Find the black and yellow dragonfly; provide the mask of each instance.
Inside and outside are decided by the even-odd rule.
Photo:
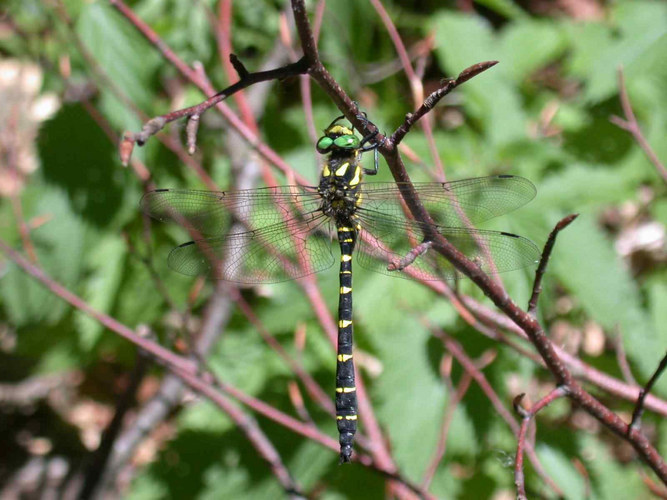
[[[340,249],[340,274],[335,402],[337,423],[340,437],[340,462],[350,462],[357,425],[357,401],[353,359],[352,254],[356,249],[358,263],[361,267],[390,275],[426,280],[455,279],[460,276],[454,267],[438,253],[429,250],[429,242],[423,239],[434,228],[487,273],[496,273],[519,269],[536,264],[540,254],[538,248],[528,239],[511,233],[477,229],[473,225],[511,211],[530,201],[536,195],[532,182],[518,176],[500,175],[447,182],[413,183],[415,190],[436,225],[432,229],[413,219],[403,203],[400,185],[391,182],[363,183],[363,174],[377,174],[377,154],[374,169],[363,169],[360,164],[362,153],[377,149],[373,134],[360,140],[352,128],[339,124],[340,116],[328,126],[317,143],[317,152],[327,156],[318,186],[281,186],[223,192],[171,189],[160,189],[146,194],[141,201],[143,212],[160,221],[174,221],[187,228],[194,240],[172,249],[167,262],[173,270],[188,275],[202,275],[247,285],[297,279],[329,268],[336,262],[331,249],[332,234],[337,233]]]

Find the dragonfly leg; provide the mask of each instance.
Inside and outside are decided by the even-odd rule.
[[[403,257],[399,259],[394,259],[387,267],[387,271],[401,271],[410,265],[419,257],[424,254],[430,249],[432,245],[432,241],[424,241],[412,249]]]

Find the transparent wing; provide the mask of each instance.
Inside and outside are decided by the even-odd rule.
[[[362,228],[357,248],[358,253],[357,261],[361,267],[387,275],[407,278],[429,280],[454,279],[463,277],[448,260],[432,249],[417,257],[402,271],[389,271],[387,265],[404,260],[424,239],[424,226],[417,222],[382,216],[375,214],[371,217],[358,212],[359,220]],[[536,265],[540,257],[540,251],[531,241],[523,237],[509,233],[485,230],[448,227],[437,225],[435,229],[466,256],[477,263],[485,272],[492,274],[514,270]]]
[[[168,259],[169,266],[175,271],[188,275],[207,275],[214,278],[245,284],[271,283],[294,279],[329,268],[335,261],[331,249],[331,242],[326,237],[327,231],[321,231],[330,219],[317,211],[298,218],[250,231],[236,232],[221,236],[188,242],[172,250]]]
[[[512,211],[532,200],[537,192],[534,186],[529,180],[521,177],[508,175],[494,176],[475,178],[443,183],[412,183],[420,199],[436,223],[443,226],[460,227],[479,223]],[[363,194],[360,212],[365,209],[400,219],[409,218],[404,208],[401,190],[405,184],[399,183],[365,183],[360,186]]]
[[[319,207],[321,200],[316,187],[292,186],[279,186],[264,188],[224,192],[172,189],[162,189],[146,193],[140,203],[142,210],[151,217],[161,221],[173,221],[185,227],[199,239],[196,235],[220,235],[228,231],[234,218],[240,221],[250,230],[277,224],[298,214],[312,212]]]

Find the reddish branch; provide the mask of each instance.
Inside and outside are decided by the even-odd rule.
[[[406,183],[401,191],[406,204],[415,219],[425,225],[425,240],[433,241],[433,249],[445,257],[461,272],[472,280],[508,318],[521,328],[540,355],[547,369],[551,372],[559,386],[564,386],[568,388],[570,398],[619,437],[627,439],[641,458],[649,465],[665,484],[667,484],[667,466],[662,458],[646,437],[637,430],[628,429],[628,425],[617,415],[582,388],[560,358],[538,321],[532,315],[518,307],[506,293],[504,289],[435,230],[436,225],[424,207],[415,191],[393,140],[387,140],[378,149],[385,158],[396,181]],[[399,131],[405,127],[405,122],[391,137],[402,137]],[[407,116],[406,123],[413,122],[412,116]],[[479,73],[472,70],[471,75]],[[322,80],[321,85],[328,83]]]
[[[520,427],[507,409],[482,372],[477,367],[474,362],[466,353],[462,346],[455,340],[445,332],[440,329],[435,328],[431,325],[429,327],[434,336],[442,340],[444,346],[454,357],[463,368],[475,381],[490,401],[496,411],[507,424],[515,435],[519,436],[520,431]],[[558,495],[562,494],[561,490],[549,476],[543,468],[533,447],[528,444],[526,449],[530,459],[536,471],[542,478]]]
[[[526,437],[529,425],[534,416],[542,409],[555,400],[568,395],[568,388],[560,386],[550,392],[547,396],[543,398],[529,410],[524,408],[521,404],[525,394],[521,394],[514,399],[513,404],[515,411],[521,416],[522,420],[519,433],[517,447],[517,451],[515,463],[515,483],[517,490],[517,499],[526,500],[525,481],[525,477],[523,469],[523,460],[524,450],[527,446]]]
[[[250,442],[269,463],[276,476],[286,491],[297,491],[297,486],[291,478],[288,471],[278,458],[277,453],[268,439],[248,419],[238,407],[231,404],[223,393],[215,389],[212,383],[215,379],[212,375],[207,373],[201,374],[198,366],[192,360],[181,357],[151,340],[143,337],[116,320],[96,310],[83,300],[49,277],[45,272],[0,240],[0,250],[4,253],[24,271],[39,281],[57,296],[95,319],[112,331],[130,341],[178,376],[193,389],[209,398],[234,420],[245,433]],[[336,441],[323,435],[262,402],[248,396],[229,385],[221,385],[226,393],[239,400],[256,411],[305,435],[337,451],[338,446]]]
[[[499,61],[488,61],[473,65],[461,72],[457,78],[453,79],[444,79],[440,88],[430,94],[416,111],[407,115],[403,124],[397,128],[391,137],[390,142],[394,146],[398,146],[413,125],[434,108],[441,99],[457,87],[474,77],[496,65]]]
[[[141,131],[137,133],[125,132],[122,148],[131,152],[130,143],[135,143],[141,146],[152,136],[159,132],[164,126],[173,121],[187,117],[188,121],[186,128],[188,144],[188,149],[193,153],[196,141],[196,135],[199,119],[202,113],[208,110],[237,92],[256,83],[265,81],[278,80],[305,73],[307,69],[304,59],[276,69],[252,73],[248,72],[235,55],[231,53],[230,61],[239,74],[239,81],[196,105],[171,112],[151,119],[145,123]],[[130,157],[122,158],[125,162]]]
[[[614,115],[610,116],[610,121],[619,127],[629,132],[644,152],[650,161],[654,166],[665,183],[667,183],[667,169],[657,156],[644,136],[632,108],[627,91],[622,67],[618,68],[618,76],[620,95],[620,100],[625,117],[624,119]]]

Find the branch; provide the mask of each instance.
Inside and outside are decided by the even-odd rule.
[[[159,132],[164,126],[173,121],[185,117],[189,118],[186,128],[188,148],[191,155],[194,151],[199,118],[203,113],[237,92],[256,83],[266,81],[281,79],[306,73],[308,69],[304,58],[294,63],[272,70],[249,73],[235,55],[231,53],[230,60],[240,76],[239,81],[196,105],[155,117],[146,122],[139,133],[125,132],[121,146],[121,159],[124,165],[128,163],[134,143],[141,146],[152,136]]]
[[[454,357],[463,368],[479,386],[491,403],[496,411],[507,424],[515,435],[519,436],[520,428],[511,414],[505,407],[500,398],[495,391],[484,375],[458,342],[441,329],[435,327],[422,319],[435,337],[439,338],[443,343],[445,347]],[[542,478],[553,490],[556,494],[561,495],[562,493],[560,489],[548,475],[542,466],[533,447],[527,446],[528,455],[536,471]]]
[[[667,168],[661,162],[644,136],[642,132],[631,105],[627,91],[622,66],[618,67],[618,76],[621,105],[626,119],[613,115],[609,118],[611,122],[624,130],[628,131],[639,145],[646,155],[651,163],[653,164],[665,183],[667,183]]]
[[[403,124],[397,128],[391,137],[391,142],[396,146],[401,142],[414,124],[435,107],[439,101],[457,87],[479,74],[496,65],[499,61],[487,61],[476,64],[465,69],[454,79],[445,79],[441,81],[441,87],[432,93],[426,98],[421,106],[413,113],[408,114]]]
[[[531,297],[528,304],[528,313],[535,316],[538,299],[542,289],[541,284],[543,276],[555,243],[556,238],[559,232],[565,228],[578,217],[578,214],[571,214],[558,222],[550,234],[543,250],[541,258],[537,269]]]
[[[425,229],[424,238],[433,242],[433,248],[450,262],[461,272],[475,283],[510,320],[520,327],[537,350],[545,364],[556,380],[557,384],[568,387],[570,397],[585,410],[618,436],[629,441],[642,459],[652,468],[665,484],[667,484],[667,466],[661,456],[644,435],[637,431],[628,433],[628,425],[619,417],[582,388],[562,361],[541,326],[532,315],[517,306],[498,283],[483,272],[477,264],[471,261],[438,232],[436,225],[424,207],[414,189],[398,151],[392,141],[387,141],[380,150],[386,159],[395,181],[402,182],[401,194],[412,215]]]
[[[536,414],[550,403],[568,394],[568,388],[560,386],[553,390],[546,396],[537,403],[529,410],[525,409],[521,405],[522,400],[526,394],[521,394],[514,399],[513,404],[516,413],[522,417],[517,446],[517,451],[515,463],[515,483],[517,490],[517,499],[522,500],[526,500],[525,481],[525,476],[523,470],[523,456],[526,445],[526,436],[528,427],[531,421]]]

